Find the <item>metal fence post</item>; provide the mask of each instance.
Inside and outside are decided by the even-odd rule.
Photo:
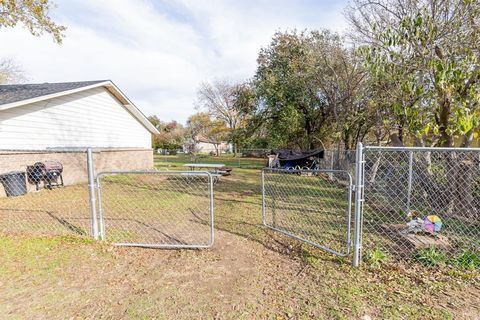
[[[261,184],[262,202],[262,221],[263,225],[266,225],[266,209],[265,204],[266,206],[265,199],[265,183],[264,170],[262,170],[261,173]]]
[[[407,213],[410,212],[411,196],[412,188],[413,168],[413,151],[410,151],[409,154],[409,166],[408,177],[407,196],[407,206],[406,211]]]
[[[330,168],[328,169],[333,170],[334,170],[334,153],[333,151],[329,153],[331,154],[330,158]],[[331,172],[327,175],[329,175],[330,180],[333,180],[333,173]]]
[[[270,197],[271,195],[272,215],[272,223],[273,227],[277,228],[276,206],[276,195],[277,185],[277,181],[276,179],[273,183],[273,185],[271,188]]]
[[[363,195],[364,182],[363,171],[364,162],[363,151],[363,147],[362,143],[358,143],[356,151],[356,161],[355,188],[355,208],[354,231],[353,266],[358,267],[360,263],[361,257],[361,251],[362,247],[361,240],[362,228],[363,200],[364,202]]]
[[[209,194],[210,206],[209,204],[210,212],[211,225],[210,230],[210,243],[205,247],[211,247],[214,243],[215,238],[214,231],[214,187],[213,178],[211,174],[207,172],[208,177],[208,181],[209,185],[208,186]]]
[[[98,238],[98,225],[96,209],[95,188],[94,169],[93,165],[93,161],[92,148],[87,148],[87,163],[88,181],[89,197],[91,217],[91,222],[93,237],[96,241]]]
[[[102,175],[98,174],[96,178],[97,188],[98,211],[99,231],[99,236],[100,240],[105,240],[105,229],[103,213],[102,202],[101,193],[102,195],[101,185],[101,181]]]

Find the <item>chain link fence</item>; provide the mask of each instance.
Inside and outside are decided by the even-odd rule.
[[[318,159],[317,168],[321,170],[338,170],[348,172],[354,181],[355,173],[355,160],[356,154],[355,150],[338,150],[328,149],[324,151],[323,158]],[[330,175],[330,178],[340,179],[341,178],[345,178],[345,176],[334,176]],[[347,183],[349,180],[343,180],[342,183]]]
[[[141,245],[163,247],[207,247],[213,243],[213,200],[212,177],[209,173],[161,171],[154,171],[152,151],[147,149],[109,150],[76,149],[64,150],[0,150],[0,207],[0,231],[7,233],[22,233],[32,235],[69,235],[92,236],[97,239],[99,224],[101,235],[109,241],[131,245]],[[110,174],[98,174],[105,171],[122,172]],[[97,186],[94,178],[95,174],[99,175]],[[97,219],[97,212],[102,215]]]
[[[136,171],[126,172],[100,173],[97,178],[99,206],[100,232],[102,238],[119,245],[174,248],[203,248],[211,246],[214,240],[213,193],[213,184],[212,177],[208,172],[178,171]]]
[[[0,186],[0,228],[1,232],[18,233],[66,235],[64,234],[90,235],[92,233],[91,226],[87,170],[87,157],[86,150],[33,150],[29,151],[21,150],[0,150],[0,180],[2,188]]]
[[[356,151],[337,151],[325,150],[324,157],[317,162],[318,171],[264,169],[262,174],[263,208],[264,224],[270,228],[338,255],[347,255],[350,250],[350,238],[352,235],[353,265],[358,265],[363,252],[364,257],[375,255],[395,260],[416,259],[439,259],[452,264],[477,257],[480,251],[480,149],[367,147],[359,146]],[[355,208],[355,217],[339,214]],[[352,188],[355,194],[355,202],[352,198]]]
[[[356,154],[355,150],[338,150],[328,149],[324,151],[324,158],[320,159],[318,165],[318,169],[329,170],[340,170],[345,171],[350,173],[353,178],[355,171],[355,158]]]
[[[355,221],[354,252],[359,252],[362,242],[364,252],[378,250],[395,259],[409,259],[423,250],[437,250],[449,259],[473,252],[480,253],[480,149],[360,147],[357,151],[325,151],[325,157],[319,161],[320,171],[264,169],[262,173],[264,223],[274,229],[339,255],[345,255],[350,251],[351,221]],[[79,150],[0,150],[0,231],[10,233],[95,235],[96,219],[92,217],[97,205],[90,195],[95,194],[95,183],[89,183],[89,174],[115,170],[124,173],[101,175],[99,192],[101,233],[107,240],[122,244],[173,247],[207,247],[213,242],[213,193],[211,177],[206,173],[165,171],[131,172],[145,169],[152,170],[154,163],[151,150],[93,150],[92,171],[87,170],[87,150]],[[354,183],[356,200],[351,202]],[[263,157],[257,165],[262,168],[265,164]],[[353,207],[356,213],[353,219],[350,214]]]
[[[352,180],[349,172],[333,170],[299,170],[265,169],[262,172],[263,212],[263,223],[268,227],[292,237],[338,255],[343,256],[348,255],[350,248]]]
[[[363,244],[364,250],[378,250],[395,259],[413,258],[424,250],[437,250],[449,260],[467,252],[480,252],[480,150],[471,149],[409,148],[392,148],[364,147],[364,169]]]

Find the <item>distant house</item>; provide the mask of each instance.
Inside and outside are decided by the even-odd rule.
[[[210,153],[215,154],[220,154],[225,153],[232,152],[232,145],[225,141],[219,142],[218,143],[210,141],[207,139],[202,137],[198,137],[193,141],[189,143],[184,145],[183,150],[185,152],[191,152],[192,146],[195,153],[210,154]]]
[[[231,145],[226,142],[220,142],[219,144],[215,144],[208,141],[198,141],[196,145],[196,147],[199,153],[206,153],[217,152],[217,149],[219,154],[224,153],[231,152]]]
[[[0,174],[10,170],[25,170],[25,166],[37,161],[50,159],[60,161],[65,167],[66,184],[86,179],[84,158],[80,151],[88,147],[95,148],[97,171],[106,168],[110,170],[117,169],[141,169],[153,167],[152,135],[159,132],[140,111],[114,83],[108,80],[98,81],[9,85],[0,85],[0,158],[8,154],[8,161],[0,161]],[[79,150],[79,154],[72,153],[60,154],[55,151],[66,150]]]

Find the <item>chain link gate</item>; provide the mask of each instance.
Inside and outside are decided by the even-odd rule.
[[[263,223],[266,227],[339,256],[346,256],[350,253],[351,235],[352,197],[353,183],[351,175],[347,171],[337,170],[293,170],[265,168],[262,172],[262,205]]]
[[[135,246],[157,248],[207,248],[213,245],[214,236],[213,182],[211,173],[194,171],[121,171],[119,172],[104,172],[97,175],[100,238],[122,246]]]

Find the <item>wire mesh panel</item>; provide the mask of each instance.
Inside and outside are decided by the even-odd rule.
[[[61,235],[66,234],[91,235],[91,225],[89,199],[87,184],[87,158],[85,150],[0,150],[0,231],[10,233]]]
[[[450,259],[471,251],[480,251],[480,151],[473,149],[409,148],[388,148],[366,147],[364,154],[364,196],[365,200],[363,210],[363,247],[367,250],[377,248],[386,252],[393,258],[409,258],[426,249],[433,249],[444,252]]]
[[[101,173],[97,176],[100,222],[100,230],[102,238],[120,245],[135,246],[175,248],[200,248],[212,246],[214,239],[213,191],[212,177],[208,172],[182,171],[126,171],[122,172]]]
[[[323,158],[320,159],[318,163],[318,169],[331,170],[338,170],[345,171],[349,172],[354,178],[355,166],[355,158],[356,154],[355,150],[324,150]]]
[[[263,221],[265,226],[330,252],[343,256],[349,254],[350,242],[352,178],[348,172],[332,170],[298,170],[264,169],[262,173],[263,213]]]

